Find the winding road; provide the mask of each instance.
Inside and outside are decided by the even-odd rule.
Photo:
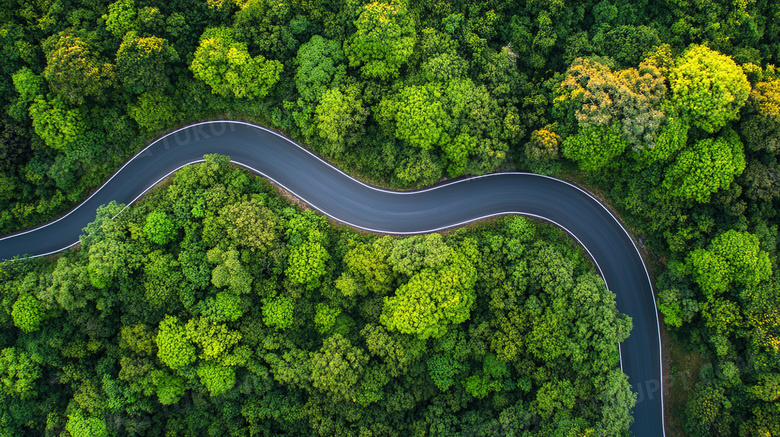
[[[563,228],[583,246],[594,260],[608,288],[616,293],[617,309],[632,318],[634,327],[629,338],[621,344],[621,366],[638,397],[631,430],[634,436],[664,436],[660,332],[651,283],[641,257],[631,238],[615,217],[589,193],[569,183],[548,177],[524,173],[499,173],[465,179],[419,191],[397,192],[375,188],[352,178],[280,134],[254,124],[232,121],[211,121],[187,126],[158,139],[130,160],[87,200],[59,219],[37,228],[0,238],[0,261],[20,255],[41,256],[58,252],[75,245],[84,227],[95,219],[96,208],[113,200],[129,205],[163,179],[185,165],[203,161],[203,154],[217,153],[230,156],[232,161],[275,182],[323,214],[356,228],[389,234],[415,234],[432,232],[493,216],[514,213],[542,219]]]

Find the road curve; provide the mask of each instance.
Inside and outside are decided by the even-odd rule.
[[[664,436],[660,333],[652,287],[641,257],[629,235],[614,216],[590,194],[574,185],[553,178],[527,173],[499,173],[465,179],[419,191],[397,192],[375,188],[354,179],[280,134],[253,124],[234,121],[211,121],[187,126],[158,139],[132,158],[89,198],[62,218],[37,228],[0,238],[0,260],[10,259],[17,255],[40,256],[58,252],[76,244],[83,228],[94,219],[96,208],[113,200],[129,205],[164,178],[185,165],[203,161],[203,154],[217,153],[230,156],[232,161],[270,179],[321,212],[341,222],[360,229],[393,234],[413,234],[437,231],[492,216],[514,213],[540,218],[563,228],[585,248],[594,260],[609,289],[615,292],[618,310],[630,316],[634,327],[630,337],[621,346],[621,366],[638,397],[631,429],[634,436]]]

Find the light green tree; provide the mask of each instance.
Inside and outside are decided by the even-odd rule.
[[[56,96],[50,100],[38,95],[30,106],[29,111],[35,133],[42,138],[47,145],[54,149],[63,149],[77,140],[86,132],[87,126],[84,120],[83,112],[79,109],[71,109],[60,96]]]
[[[295,77],[296,88],[303,99],[310,102],[317,102],[321,100],[323,94],[330,89],[336,88],[343,83],[346,77],[346,58],[338,41],[326,39],[319,35],[314,35],[309,41],[301,45],[297,53],[296,59],[298,66]]]
[[[573,408],[576,401],[576,394],[575,389],[569,380],[548,381],[537,391],[536,398],[536,404],[537,410],[543,418],[550,418],[556,410],[564,408],[569,409]]]
[[[246,247],[253,251],[263,251],[269,248],[276,238],[276,230],[278,226],[278,219],[276,215],[259,201],[254,199],[229,204],[219,210],[217,216],[208,216],[204,221],[203,240],[212,245],[219,246]]]
[[[179,369],[188,366],[194,362],[196,358],[196,352],[195,347],[188,337],[186,327],[180,324],[178,317],[174,316],[166,316],[164,320],[160,323],[155,341],[158,349],[158,357],[164,364],[173,369]]]
[[[377,240],[371,244],[359,243],[345,254],[344,259],[347,269],[342,275],[342,278],[351,278],[356,288],[357,294],[365,295],[369,292],[384,293],[389,291],[394,275],[390,266],[387,261],[392,240],[387,238]]]
[[[440,100],[442,90],[440,86],[434,83],[423,86],[410,86],[403,88],[397,97],[383,100],[378,107],[377,116],[379,120],[390,124],[395,136],[412,146],[425,150],[430,150],[449,142],[450,138],[448,132],[451,124],[451,120]]]
[[[45,318],[46,314],[45,312],[46,308],[45,303],[28,294],[22,294],[13,305],[11,314],[15,326],[25,332],[33,332],[39,329],[41,324]]]
[[[341,313],[341,308],[334,308],[325,303],[317,304],[314,320],[315,325],[318,331],[322,334],[330,332],[335,325],[338,317]]]
[[[630,426],[634,419],[630,414],[638,395],[632,392],[627,376],[618,369],[612,369],[606,376],[600,398],[602,402],[601,411],[602,418],[600,426],[600,431],[601,435],[628,435]]]
[[[97,58],[96,51],[85,39],[66,30],[49,38],[43,45],[46,56],[47,64],[43,74],[49,83],[51,89],[58,95],[72,103],[79,104],[83,102],[86,97],[101,97],[106,88],[111,84],[114,74],[114,66]]]
[[[713,295],[725,292],[733,282],[745,288],[755,286],[760,282],[768,279],[772,274],[771,262],[767,253],[760,249],[760,242],[757,236],[750,233],[730,230],[713,239],[706,249],[697,249],[690,253],[686,259],[686,266],[695,281],[700,285],[707,295]]]
[[[348,87],[343,90],[336,88],[325,91],[315,111],[315,119],[319,136],[326,140],[330,143],[329,153],[335,156],[342,152],[346,146],[351,146],[356,144],[363,134],[365,121],[369,112],[364,108],[359,94],[359,90],[355,87]]]
[[[288,257],[288,266],[285,272],[289,280],[296,284],[304,285],[309,289],[314,289],[320,285],[320,280],[326,272],[328,259],[329,260],[330,256],[325,248],[320,242],[309,240],[299,245],[292,248]]]
[[[196,78],[204,82],[211,87],[214,94],[229,97],[254,99],[266,96],[272,87],[279,79],[282,69],[282,64],[278,61],[266,60],[262,55],[258,55],[253,58],[249,55],[246,45],[235,40],[231,29],[224,27],[206,29],[200,39],[200,43],[196,51],[190,68]]]
[[[228,290],[238,295],[250,293],[251,289],[253,278],[241,262],[238,251],[234,248],[224,251],[219,248],[213,248],[207,252],[207,257],[208,261],[216,265],[211,274],[211,283],[216,287],[220,288],[227,287]]]
[[[127,349],[141,356],[148,356],[152,354],[152,350],[154,345],[155,337],[145,324],[135,324],[137,325],[123,326],[120,331],[120,347],[123,349]]]
[[[21,349],[16,347],[9,347],[0,351],[0,390],[11,396],[15,396],[25,400],[34,398],[37,394],[36,381],[41,377],[41,370],[39,366],[28,353]]]
[[[470,260],[460,251],[452,251],[447,265],[440,269],[424,269],[410,278],[409,282],[400,286],[393,297],[385,297],[380,322],[391,330],[396,330],[405,334],[413,334],[422,339],[442,337],[447,331],[448,325],[462,323],[470,318],[470,310],[476,299],[473,288],[476,277],[476,271]]]
[[[108,13],[102,17],[105,21],[107,30],[113,34],[116,38],[122,38],[128,32],[136,29],[136,7],[133,0],[119,0],[108,5]]]
[[[564,156],[577,162],[581,170],[592,171],[600,169],[609,163],[616,157],[622,154],[628,145],[627,141],[621,136],[620,123],[614,123],[608,126],[595,125],[584,128],[577,134],[566,138],[562,144]]]
[[[267,326],[272,327],[277,330],[283,330],[292,325],[293,321],[294,304],[287,296],[280,296],[272,299],[266,299],[262,307],[263,321]]]
[[[701,45],[694,45],[687,49],[676,61],[676,67],[670,70],[669,79],[673,95],[672,102],[676,107],[690,118],[692,124],[714,134],[728,122],[737,119],[739,111],[748,98],[751,88],[746,76],[741,67],[736,64],[733,59]]]
[[[27,67],[23,67],[12,75],[12,80],[15,89],[20,95],[23,101],[28,102],[32,102],[37,95],[41,94],[41,90],[44,84],[42,76],[37,75]]]
[[[129,105],[128,112],[131,118],[146,132],[157,132],[175,125],[179,121],[178,108],[172,97],[166,94],[163,90],[157,89],[139,95],[136,103]]]
[[[736,176],[742,174],[746,165],[742,144],[736,134],[733,131],[716,139],[703,139],[679,153],[673,164],[667,168],[662,185],[669,196],[691,199],[701,203],[709,202],[711,194],[729,187]]]
[[[168,305],[172,304],[182,286],[183,278],[179,262],[170,254],[159,250],[149,254],[149,258],[144,268],[144,296],[150,306],[157,308],[164,308]]]
[[[239,345],[242,335],[240,332],[230,329],[224,324],[218,324],[204,317],[190,319],[187,323],[185,328],[187,338],[193,343],[198,346],[200,352],[199,357],[211,363],[219,363],[226,366],[241,364],[246,360],[246,348],[241,348]]]
[[[105,420],[89,415],[80,409],[67,416],[69,417],[66,426],[67,432],[73,437],[108,437],[109,435]]]
[[[390,4],[375,1],[364,6],[362,11],[355,23],[357,30],[344,44],[344,51],[349,60],[352,67],[361,67],[361,72],[365,77],[387,80],[398,76],[400,68],[405,64],[412,54],[417,39],[414,20],[407,10],[405,0],[401,0]]]
[[[219,365],[202,363],[198,366],[196,371],[201,383],[206,387],[212,397],[217,397],[226,393],[235,386],[236,377],[234,368]]]
[[[666,120],[666,124],[660,128],[659,132],[655,138],[654,146],[646,148],[642,151],[638,158],[642,162],[648,164],[656,162],[668,162],[672,160],[676,154],[686,146],[688,137],[689,126],[684,117],[669,115]]]
[[[226,291],[220,291],[215,296],[207,298],[205,308],[201,315],[215,322],[219,323],[238,320],[243,314],[241,307],[241,297],[233,293]]]
[[[176,235],[176,228],[174,223],[164,211],[153,211],[147,215],[143,229],[143,231],[147,238],[152,242],[159,245],[164,245],[172,241]]]

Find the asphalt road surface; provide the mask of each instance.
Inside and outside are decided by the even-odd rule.
[[[203,160],[202,155],[216,153],[230,156],[232,161],[272,180],[324,214],[356,228],[391,234],[411,234],[432,232],[492,216],[514,213],[535,217],[551,222],[565,230],[583,245],[595,262],[609,289],[616,293],[617,309],[633,319],[633,330],[628,340],[621,344],[621,366],[638,397],[632,428],[634,436],[664,436],[660,340],[657,312],[650,282],[642,260],[629,235],[609,211],[584,190],[557,179],[526,173],[500,173],[465,179],[424,190],[411,192],[396,192],[374,188],[355,180],[281,135],[261,127],[244,122],[216,121],[196,124],[180,129],[157,140],[129,161],[86,201],[61,218],[38,228],[0,238],[0,259],[10,259],[15,256],[36,256],[54,253],[75,245],[84,227],[95,219],[96,208],[113,200],[129,205],[157,183],[182,166]]]

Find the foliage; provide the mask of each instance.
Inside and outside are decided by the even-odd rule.
[[[156,345],[158,349],[158,356],[161,361],[169,367],[173,369],[181,368],[190,365],[195,359],[195,348],[187,337],[185,327],[180,324],[179,319],[175,316],[166,316],[159,326],[159,330],[155,340]]]
[[[581,130],[592,126],[607,126],[618,122],[622,128],[621,133],[635,151],[640,151],[647,147],[653,147],[655,137],[665,117],[664,112],[660,110],[660,105],[666,94],[665,78],[653,64],[641,64],[638,70],[633,68],[614,72],[608,67],[598,62],[585,59],[576,59],[567,72],[565,81],[561,84],[577,109],[575,113]]]
[[[663,186],[668,195],[682,198],[695,200],[702,203],[707,203],[713,193],[728,188],[736,176],[740,175],[745,169],[745,161],[742,144],[736,136],[727,134],[718,138],[700,140],[691,147],[680,152],[675,161],[666,171]]]
[[[117,430],[112,414],[150,414],[152,422],[122,422],[135,432],[148,433],[157,426],[201,435],[214,431],[232,436],[244,428],[273,434],[312,435],[355,426],[397,436],[412,434],[416,423],[429,429],[468,429],[475,424],[491,431],[496,420],[519,420],[518,429],[528,430],[551,413],[572,416],[589,428],[619,434],[627,429],[634,399],[618,367],[617,344],[627,337],[631,322],[616,311],[614,297],[569,240],[525,218],[511,217],[455,233],[396,238],[333,228],[323,217],[285,202],[269,184],[230,164],[226,157],[206,156],[206,162],[181,170],[163,187],[116,216],[123,206],[113,204],[100,209],[96,221],[87,227],[80,248],[62,254],[58,261],[32,260],[3,265],[1,322],[7,327],[0,359],[0,395],[4,408],[17,408],[22,415],[8,416],[14,429],[44,430],[53,423],[74,435],[107,435]],[[468,414],[440,420],[432,412],[456,398]],[[183,428],[181,415],[165,416],[165,408],[175,408],[197,399],[182,415],[195,418]],[[599,408],[581,410],[576,405],[595,399]],[[49,384],[48,372],[57,375],[58,384]]]
[[[178,60],[178,54],[174,48],[170,46],[167,40],[159,37],[140,37],[135,33],[129,32],[124,37],[116,56],[117,77],[122,83],[125,89],[132,93],[139,94],[144,92],[165,89],[169,84],[169,63]]]
[[[193,58],[190,68],[196,78],[204,82],[212,88],[212,92],[221,96],[252,99],[264,97],[269,93],[271,88],[279,79],[282,69],[281,62],[266,60],[261,54],[251,58],[245,44],[235,40],[231,29],[222,27],[206,30],[200,38],[200,43]]]
[[[739,232],[732,229],[720,235],[711,241],[707,249],[698,249],[690,253],[686,260],[686,266],[691,272],[694,279],[708,296],[725,292],[732,282],[744,287],[753,287],[772,276],[772,269],[768,254],[760,249],[760,243],[758,237],[746,232]]]
[[[13,347],[0,350],[0,380],[2,392],[25,400],[35,398],[38,391],[36,386],[36,382],[41,376],[41,370],[39,365],[34,361],[30,355],[23,350]]]
[[[673,338],[705,356],[717,371],[692,384],[687,406],[671,407],[688,435],[777,435],[780,412],[772,397],[780,339],[776,271],[778,176],[778,8],[774,2],[504,2],[461,4],[457,2],[183,1],[165,3],[120,0],[112,2],[19,2],[0,9],[0,230],[10,233],[50,221],[84,199],[153,136],[190,121],[225,117],[258,121],[290,136],[359,178],[395,188],[424,187],[449,177],[511,169],[538,171],[567,178],[572,168],[560,155],[580,164],[577,179],[600,192],[658,264],[658,304]],[[109,222],[102,217],[84,234],[81,250],[3,270],[0,349],[14,348],[42,370],[31,400],[0,390],[0,427],[10,435],[78,433],[210,435],[215,434],[321,435],[508,434],[626,434],[633,400],[616,367],[615,345],[627,334],[627,320],[615,316],[606,291],[543,229],[508,220],[444,237],[397,239],[351,234],[302,217],[252,178],[226,169],[224,159],[211,159],[205,165],[178,171],[164,195]],[[419,280],[446,268],[451,251],[461,252],[462,233],[476,240],[474,302],[464,323],[438,319],[446,334],[423,341],[381,325],[385,298],[400,301],[397,290],[436,283]],[[338,333],[370,358],[354,387],[355,401],[312,386],[310,356],[325,338]],[[165,316],[176,316],[180,344],[192,346],[191,364],[173,369],[160,359],[157,341]],[[731,231],[757,237],[734,238],[755,265],[741,270],[752,279],[737,280],[729,266],[741,257],[714,253],[713,245]],[[263,324],[263,304],[283,296],[294,303],[295,324],[278,331]],[[444,393],[431,378],[428,359],[441,354],[460,369]],[[143,230],[150,211],[166,215],[174,230],[158,245]],[[235,388],[213,402],[204,381],[226,388],[226,371],[196,373],[208,365],[234,369]],[[494,355],[511,369],[508,381],[485,372],[485,357]],[[158,407],[191,399],[196,407],[169,417]],[[577,401],[570,410],[562,380],[572,381]]]
[[[376,78],[386,80],[398,77],[400,68],[405,64],[411,55],[416,40],[415,25],[412,15],[408,13],[405,0],[391,3],[374,2],[364,5],[358,18],[355,22],[356,32],[345,42],[344,49],[352,67],[360,67],[362,74],[368,78]]]
[[[101,60],[96,56],[94,48],[83,38],[65,31],[51,37],[46,42],[43,47],[46,54],[47,65],[43,73],[52,90],[60,96],[73,103],[82,103],[86,97],[100,97],[113,79],[114,71],[114,66]]]
[[[293,322],[293,314],[294,306],[292,301],[283,295],[274,299],[270,299],[265,302],[262,309],[263,313],[263,322],[268,326],[278,330],[283,330],[289,327]]]
[[[167,214],[161,211],[154,211],[147,216],[143,231],[147,238],[152,242],[159,245],[164,245],[174,239],[176,230],[173,221],[169,218]]]
[[[561,137],[551,130],[544,129],[540,129],[532,132],[530,137],[530,141],[525,145],[525,154],[526,158],[532,161],[550,161],[558,158],[559,146],[561,142]]]
[[[27,294],[22,294],[13,305],[11,315],[14,321],[14,325],[25,332],[32,332],[38,330],[45,317],[45,312],[46,308],[44,303],[32,296]]]
[[[700,45],[695,45],[686,50],[676,61],[676,66],[670,72],[669,78],[673,103],[689,117],[692,124],[711,133],[718,132],[727,122],[738,119],[738,111],[745,103],[750,92],[750,85],[742,69],[730,58]]]
[[[381,322],[390,329],[407,334],[415,334],[421,339],[440,337],[446,333],[448,325],[461,323],[469,318],[470,311],[475,299],[472,289],[476,273],[472,263],[468,260],[467,255],[456,251],[451,251],[446,266],[436,270],[426,268],[414,275],[408,282],[397,289],[394,297],[385,297]],[[472,249],[467,246],[465,250]]]
[[[342,91],[336,87],[325,92],[316,108],[314,121],[319,135],[329,143],[329,155],[337,156],[342,152],[345,146],[355,146],[363,136],[364,122],[368,113],[359,98],[358,90],[354,88],[348,88]]]
[[[30,106],[29,111],[35,131],[50,148],[61,149],[68,147],[83,135],[86,129],[83,113],[77,109],[72,109],[58,96],[49,101],[42,96],[37,96]]]
[[[293,248],[290,252],[286,273],[288,278],[295,283],[303,285],[310,289],[317,288],[320,284],[320,279],[326,272],[327,261],[329,260],[330,256],[320,242],[310,240]]]
[[[355,347],[345,338],[339,334],[334,334],[324,340],[321,348],[315,353],[311,353],[312,367],[312,383],[314,387],[328,393],[336,399],[350,400],[354,401],[358,394],[358,385],[369,359],[367,355],[360,349]]]
[[[746,144],[752,149],[774,152],[778,150],[780,138],[780,80],[775,80],[757,83],[751,92],[746,105],[747,112],[741,116],[743,120],[741,132]]]
[[[597,170],[612,162],[614,158],[622,154],[628,145],[626,141],[620,134],[620,124],[616,123],[608,126],[590,126],[583,129],[576,135],[566,138],[562,145],[564,156],[577,162],[580,168],[587,171]]]

